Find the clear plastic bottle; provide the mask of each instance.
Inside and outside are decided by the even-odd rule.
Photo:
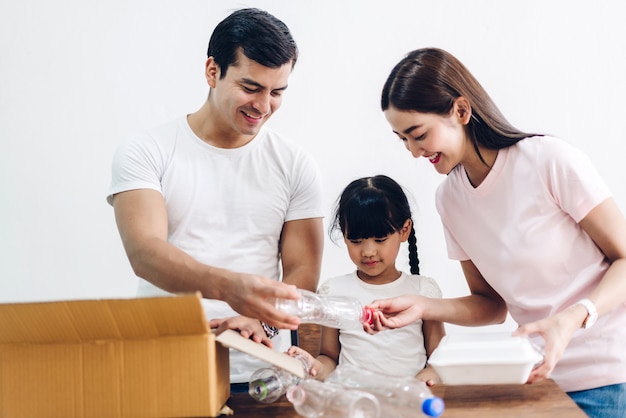
[[[329,418],[380,418],[380,407],[378,399],[370,393],[356,389],[346,388],[330,383],[309,379],[292,386],[287,391],[287,398],[292,404],[297,413],[306,418],[324,417]]]
[[[275,304],[277,309],[287,314],[299,317],[303,323],[312,323],[333,328],[342,329],[359,328],[363,322],[371,322],[373,319],[373,312],[368,308],[364,308],[362,304],[355,298],[344,296],[332,296],[320,295],[304,289],[299,289],[301,296],[298,300],[286,299],[276,299]]]
[[[386,375],[348,364],[341,364],[324,381],[350,388],[355,388],[372,393],[379,399],[381,409],[386,416],[393,416],[397,418],[408,417],[415,417],[416,411],[421,412],[422,416],[431,417],[438,417],[443,413],[445,405],[443,399],[433,395],[426,383],[416,378],[406,378]]]
[[[257,369],[251,376],[249,382],[249,395],[259,402],[266,403],[270,403],[274,402],[284,394],[290,386],[297,384],[302,380],[298,377],[281,368],[275,366]],[[311,366],[307,359],[303,356],[296,354],[294,357],[301,361],[305,376],[308,376]]]

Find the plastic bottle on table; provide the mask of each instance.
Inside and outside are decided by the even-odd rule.
[[[259,402],[266,403],[272,403],[285,394],[288,388],[293,385],[299,383],[302,379],[277,366],[260,368],[251,375],[249,382],[249,395]],[[311,365],[305,357],[300,355],[293,356],[301,361],[305,376],[309,376]]]
[[[372,309],[366,308],[355,298],[344,296],[334,296],[320,295],[304,289],[297,289],[301,294],[300,298],[296,300],[286,299],[276,299],[275,304],[276,308],[281,311],[288,314],[299,317],[303,323],[312,323],[338,329],[342,328],[347,329],[360,327],[362,322],[370,322],[374,319]]]
[[[345,388],[335,384],[309,379],[292,386],[287,391],[287,398],[292,404],[297,413],[306,418],[324,417],[329,418],[380,418],[380,408],[378,399],[370,393],[356,389]]]
[[[445,405],[442,399],[432,394],[426,383],[416,378],[408,378],[386,375],[348,364],[341,364],[324,381],[349,388],[355,388],[372,393],[378,398],[382,413],[386,416],[393,416],[397,418],[406,417],[414,417],[417,410],[427,417],[438,417],[443,413]]]

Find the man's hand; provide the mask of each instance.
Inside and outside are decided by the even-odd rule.
[[[299,318],[284,313],[275,308],[274,300],[279,298],[288,299],[298,299],[300,295],[295,286],[272,280],[264,277],[248,274],[231,272],[224,282],[225,288],[219,296],[240,314],[252,318],[256,318],[261,321],[281,329],[287,329],[296,330],[300,322]]]

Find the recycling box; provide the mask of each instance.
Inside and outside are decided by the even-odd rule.
[[[227,331],[217,336],[209,329],[198,294],[187,295],[148,298],[62,301],[0,304],[0,416],[13,418],[82,417],[213,417],[219,415],[230,394],[229,373],[229,346],[245,351],[270,362],[297,371],[297,360],[244,338],[234,331]]]

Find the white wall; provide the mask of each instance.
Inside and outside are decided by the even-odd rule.
[[[310,149],[322,168],[328,214],[339,191],[356,176],[384,173],[396,178],[414,197],[422,273],[437,278],[446,296],[459,296],[468,292],[457,263],[447,259],[440,224],[433,202],[434,189],[442,179],[425,160],[413,160],[388,128],[378,104],[381,86],[392,66],[408,51],[423,46],[439,46],[457,55],[480,80],[510,120],[521,129],[561,135],[588,153],[611,187],[622,210],[626,210],[625,167],[623,163],[623,99],[626,95],[626,34],[620,2],[569,0],[506,2],[499,0],[390,0],[383,2],[320,0],[304,2],[285,0],[213,1],[67,0],[63,2],[31,0],[0,3],[0,186],[0,301],[18,301],[129,296],[134,293],[136,282],[122,248],[110,207],[105,202],[110,172],[110,161],[116,145],[127,135],[199,108],[207,94],[203,71],[207,41],[214,26],[234,9],[250,5],[266,9],[288,23],[302,51],[282,107],[269,124]],[[322,277],[344,273],[354,269],[343,247],[327,242]],[[400,268],[407,264],[402,256]]]

